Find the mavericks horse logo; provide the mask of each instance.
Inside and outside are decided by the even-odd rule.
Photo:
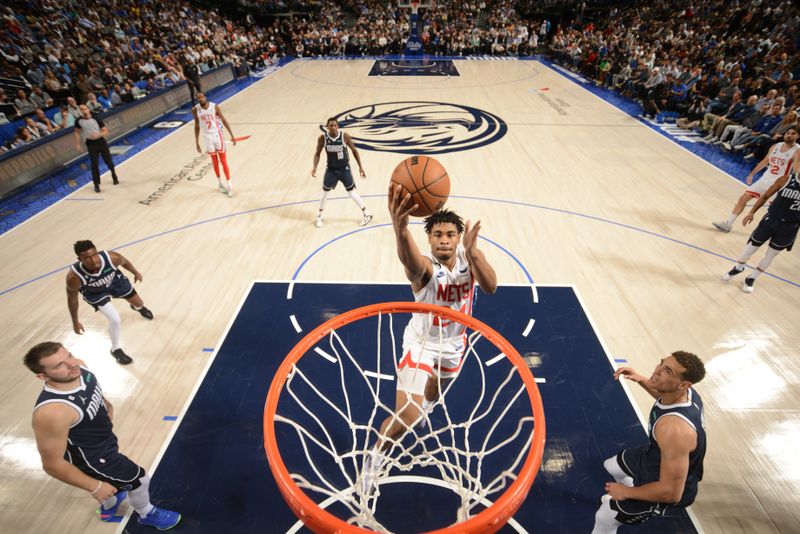
[[[508,130],[507,124],[496,115],[473,107],[441,102],[407,101],[372,104],[349,110],[335,116],[341,128],[350,135],[356,147],[366,150],[419,155],[433,155],[472,149],[488,145],[502,138]]]

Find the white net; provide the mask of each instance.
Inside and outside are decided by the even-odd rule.
[[[445,385],[439,378],[441,394],[429,413],[420,408],[421,416],[403,435],[389,441],[373,487],[364,487],[364,461],[379,440],[386,439],[379,433],[383,419],[395,416],[396,389],[401,336],[395,335],[395,327],[403,328],[405,322],[386,312],[335,329],[299,359],[289,372],[275,416],[278,447],[295,484],[321,506],[349,524],[380,532],[391,532],[391,526],[380,510],[381,490],[397,480],[410,483],[428,479],[457,496],[457,508],[444,515],[440,528],[465,521],[490,506],[515,479],[532,443],[534,421],[530,401],[519,370],[478,330],[467,335],[463,363],[457,377]],[[432,326],[422,344],[428,348],[442,345],[442,327]],[[372,339],[370,321],[375,321],[377,334]],[[402,396],[408,406],[412,398]],[[432,325],[435,317],[427,315]]]

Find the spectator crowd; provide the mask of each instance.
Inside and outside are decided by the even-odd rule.
[[[660,0],[624,9],[612,9],[600,21],[556,29],[550,46],[556,60],[602,85],[640,102],[644,118],[676,118],[678,126],[704,133],[706,141],[730,152],[739,152],[746,159],[761,160],[775,142],[782,140],[786,130],[798,124],[798,92],[800,88],[800,63],[797,51],[800,46],[800,9],[789,0],[734,1],[708,0],[694,3],[678,1]]]
[[[677,116],[679,125],[705,132],[707,142],[757,158],[797,120],[798,64],[800,12],[790,0],[727,1],[723,0],[659,0],[623,8],[608,8],[588,23],[581,12],[572,24],[552,26],[549,20],[527,20],[520,11],[529,12],[532,1],[492,0],[440,0],[419,11],[419,33],[427,53],[441,55],[530,55],[546,44],[556,60],[603,85],[639,101],[645,116]],[[409,34],[409,11],[392,2],[373,0],[312,0],[239,0],[239,5],[286,16],[274,16],[268,26],[255,25],[251,16],[235,21],[214,11],[186,2],[165,3],[148,0],[10,0],[2,9],[3,34],[0,38],[0,121],[16,119],[17,129],[0,150],[8,150],[31,143],[51,133],[72,126],[83,103],[98,115],[180,82],[188,65],[201,73],[230,62],[240,76],[269,65],[282,56],[351,56],[402,53]]]

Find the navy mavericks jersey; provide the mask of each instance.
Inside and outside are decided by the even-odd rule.
[[[79,417],[77,422],[71,426],[68,435],[68,442],[65,459],[73,464],[73,458],[82,457],[87,460],[93,458],[106,456],[118,450],[117,439],[112,430],[112,424],[105,406],[102,391],[94,374],[85,368],[81,367],[81,378],[79,386],[69,391],[62,391],[51,388],[46,385],[37,400],[34,411],[44,405],[52,403],[62,403],[72,407],[77,413]]]
[[[327,168],[334,169],[345,169],[349,164],[349,157],[347,148],[344,142],[344,134],[341,130],[335,139],[330,137],[327,133],[324,134],[325,144],[325,149],[327,157]]]
[[[789,178],[785,186],[776,193],[768,210],[768,215],[785,222],[796,223],[800,223],[800,182],[795,171],[789,173]]]
[[[91,297],[106,296],[114,285],[123,282],[127,279],[117,266],[114,265],[107,251],[98,251],[101,258],[101,265],[98,273],[90,273],[86,271],[80,261],[76,262],[71,266],[71,270],[77,275],[81,282],[80,292],[88,301],[92,302],[98,299]]]
[[[665,417],[679,417],[691,426],[697,434],[697,442],[695,450],[689,454],[689,467],[683,495],[678,504],[680,506],[687,506],[693,502],[697,492],[697,487],[703,476],[703,461],[706,449],[706,436],[704,428],[703,411],[703,403],[699,394],[693,389],[688,390],[688,401],[680,404],[666,405],[661,404],[659,399],[654,405],[649,414],[649,445],[642,448],[639,463],[641,468],[651,480],[643,480],[642,483],[658,480],[660,475],[660,449],[654,435],[654,430],[659,420]],[[635,481],[638,487],[639,482]]]

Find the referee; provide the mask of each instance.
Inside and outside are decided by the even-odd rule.
[[[101,119],[94,118],[86,105],[80,105],[81,116],[75,121],[74,128],[74,132],[76,143],[76,148],[80,153],[81,149],[80,141],[82,137],[85,142],[91,162],[92,179],[93,179],[95,192],[100,193],[99,155],[101,156],[111,172],[114,186],[119,183],[115,170],[108,144],[105,138],[109,133],[107,128]]]

